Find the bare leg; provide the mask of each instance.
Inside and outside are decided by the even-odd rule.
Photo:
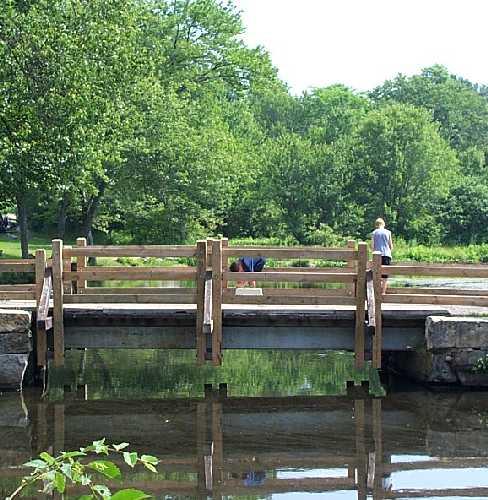
[[[381,279],[381,286],[382,294],[385,295],[387,290],[387,280],[388,279],[385,278]]]

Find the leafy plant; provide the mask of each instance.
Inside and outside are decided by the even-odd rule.
[[[488,354],[486,354],[486,355],[478,359],[474,364],[472,368],[473,373],[486,374],[488,373]]]
[[[69,485],[85,488],[89,493],[81,496],[79,500],[140,500],[152,497],[142,491],[134,489],[122,489],[112,494],[111,490],[104,484],[100,484],[98,477],[107,480],[113,480],[121,477],[121,470],[112,460],[98,459],[85,462],[83,460],[91,455],[98,455],[107,456],[111,454],[118,454],[122,456],[125,463],[133,469],[137,464],[141,464],[153,473],[157,472],[156,467],[159,461],[156,457],[149,455],[139,456],[137,452],[127,451],[128,443],[107,445],[104,438],[76,451],[63,452],[55,458],[46,452],[42,452],[39,457],[24,464],[25,467],[29,467],[35,469],[28,475],[23,477],[21,483],[17,488],[6,500],[10,500],[16,497],[26,488],[34,484],[43,483],[42,493],[49,494],[56,492],[63,497]]]

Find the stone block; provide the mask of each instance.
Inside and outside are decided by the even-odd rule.
[[[482,318],[454,317],[429,316],[426,321],[425,337],[428,350],[438,350],[458,348],[474,348],[479,349],[488,348],[488,319]]]
[[[20,310],[14,310],[0,309],[0,335],[5,333],[24,332],[29,331],[31,327],[31,313],[26,311]]]
[[[11,389],[18,390],[22,387],[22,382],[28,363],[28,354],[0,354],[0,389]]]
[[[16,354],[27,353],[31,352],[32,348],[32,343],[31,334],[28,330],[24,332],[18,332],[4,333],[0,334],[0,354]]]

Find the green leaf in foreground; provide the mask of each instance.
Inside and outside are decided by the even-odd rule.
[[[129,446],[129,443],[123,442],[124,443],[117,444],[113,444],[113,447],[116,451],[120,451],[124,449]]]
[[[48,466],[48,464],[42,460],[38,459],[34,459],[34,460],[24,463],[23,466],[27,467],[38,468],[47,468]]]
[[[54,486],[56,490],[60,493],[64,493],[66,484],[66,480],[65,476],[61,473],[56,471],[54,481]]]
[[[120,469],[112,462],[104,460],[99,460],[91,462],[86,466],[98,472],[108,478],[111,479],[119,478],[121,475]]]
[[[123,455],[124,460],[129,466],[133,468],[136,465],[138,456],[136,452],[124,452]]]
[[[140,500],[150,498],[152,497],[139,490],[133,489],[125,489],[119,491],[112,496],[112,500]]]

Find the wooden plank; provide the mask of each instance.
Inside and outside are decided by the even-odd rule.
[[[114,295],[119,294],[124,295],[145,294],[156,295],[154,294],[185,295],[195,295],[197,289],[193,287],[155,287],[149,286],[147,287],[87,287],[84,292],[84,294],[89,295],[96,294],[94,295],[110,294]]]
[[[63,312],[64,308],[63,303],[63,299],[64,295],[63,290],[63,242],[59,239],[52,240],[52,247],[53,263],[52,267],[53,271],[53,301],[54,299],[53,312],[54,340],[54,366],[64,366],[64,325]]]
[[[196,319],[196,336],[197,358],[197,363],[202,365],[205,361],[206,347],[206,338],[203,330],[204,314],[205,292],[205,284],[207,265],[207,243],[205,240],[197,241],[197,256],[196,285],[196,302],[197,306]]]
[[[233,281],[254,281],[295,282],[317,282],[348,283],[353,281],[357,278],[355,273],[327,273],[313,272],[309,273],[293,272],[281,272],[265,271],[263,272],[227,272],[223,273],[224,280]]]
[[[64,280],[78,280],[83,279],[89,281],[102,281],[137,280],[160,281],[187,280],[195,280],[197,277],[197,272],[195,268],[188,268],[191,270],[181,270],[181,268],[158,268],[158,271],[152,270],[146,271],[141,268],[126,270],[119,272],[112,272],[93,270],[90,268],[81,272],[72,272],[64,273]]]
[[[132,274],[140,272],[147,273],[153,273],[167,270],[171,273],[173,270],[188,271],[194,271],[197,269],[192,266],[184,266],[177,265],[168,267],[162,266],[152,267],[146,266],[89,266],[85,268],[84,272],[89,272],[118,273],[125,273]]]
[[[488,278],[488,266],[470,266],[466,265],[462,266],[448,265],[422,265],[397,265],[383,266],[383,274],[394,275],[417,276],[429,276],[452,277],[477,278]]]
[[[67,250],[67,256],[72,257],[84,256],[91,257],[180,257],[196,257],[196,247],[191,245],[175,245],[171,246],[155,245],[128,245],[126,246],[91,246],[80,248],[74,248]]]
[[[351,297],[348,290],[344,288],[300,288],[297,287],[293,288],[262,288],[263,295],[268,296],[278,296],[285,297],[283,296],[306,297],[315,297],[330,296],[339,297],[337,296]],[[237,288],[228,288],[222,292],[227,296],[234,296]]]
[[[373,281],[373,274],[372,270],[367,270],[366,275],[366,297],[367,301],[368,321],[368,325],[371,329],[375,327],[375,301]]]
[[[391,490],[387,490],[383,492],[384,498],[390,498],[394,499],[399,498],[403,499],[410,498],[420,498],[424,499],[433,497],[436,498],[448,497],[461,498],[469,497],[478,500],[488,498],[488,487],[474,487],[472,488],[462,488],[440,489],[413,489]]]
[[[32,292],[36,293],[36,288],[37,288],[35,284],[12,284],[8,285],[0,285],[0,292],[16,291],[21,292]]]
[[[345,274],[355,273],[355,271],[349,267],[298,267],[290,266],[288,267],[267,267],[268,271],[273,272],[299,272],[310,273],[310,272],[327,274],[334,273],[347,273]]]
[[[228,264],[229,257],[224,255],[224,250],[228,248],[229,247],[229,243],[228,238],[222,238],[222,273],[228,272],[229,266],[229,262]],[[223,279],[222,282],[222,287],[223,289],[227,288],[228,284],[227,280]]]
[[[37,249],[35,255],[36,259],[35,260],[35,271],[36,291],[36,295],[37,305],[39,308],[39,303],[43,287],[46,265],[46,253],[44,249]]]
[[[348,272],[352,272],[357,273],[357,258],[351,258],[347,263],[346,269],[350,271]],[[355,296],[355,283],[351,283],[347,285],[346,286],[346,287],[349,291],[351,296]],[[351,250],[355,251],[356,249],[356,241],[354,240],[348,240],[347,245],[347,247]]]
[[[182,294],[97,294],[84,294],[80,295],[74,294],[72,295],[64,295],[64,303],[69,304],[96,304],[103,303],[108,304],[112,303],[129,304],[194,304],[196,300],[196,295]]]
[[[37,300],[36,292],[34,291],[30,292],[18,291],[2,291],[4,292],[0,292],[0,300]]]
[[[488,296],[488,290],[472,289],[443,288],[435,287],[437,288],[412,287],[408,287],[398,288],[388,287],[387,291],[387,295],[392,295],[405,294],[409,295],[413,294],[432,295],[455,295],[478,296]]]
[[[88,258],[84,255],[80,255],[76,257],[76,268],[77,272],[84,271],[88,264]],[[85,292],[87,285],[86,280],[82,279],[77,279],[77,293],[80,294],[86,293]],[[87,248],[87,239],[83,237],[80,238],[77,238],[76,243],[77,248]]]
[[[488,296],[474,296],[452,295],[441,295],[437,296],[424,294],[392,294],[390,295],[386,294],[382,299],[384,303],[413,304],[424,304],[447,305],[474,306],[484,307],[488,306]]]
[[[212,361],[214,365],[220,365],[222,361],[222,311],[223,289],[223,283],[222,279],[223,271],[223,257],[222,255],[224,246],[222,240],[214,240],[212,243],[212,275],[213,285],[212,304],[213,324],[212,347]]]
[[[430,469],[447,469],[478,468],[488,468],[488,457],[481,458],[477,457],[440,457],[433,460],[428,460],[409,462],[397,462],[390,464],[384,464],[383,469],[385,474],[390,474],[395,472],[412,471]]]
[[[211,273],[207,271],[207,276],[205,280],[204,303],[203,328],[204,334],[212,334],[213,328],[212,305],[212,282]],[[207,258],[208,260],[208,253]]]
[[[284,296],[265,296],[253,296],[237,295],[225,293],[223,297],[223,303],[228,304],[258,304],[273,305],[350,305],[352,306],[356,304],[356,300],[354,297],[340,296],[324,296],[320,297],[308,296],[292,296],[288,295]]]
[[[5,263],[0,259],[0,273],[8,272],[13,273],[20,273],[35,272],[35,261],[33,260],[27,262],[20,260],[17,262]]]
[[[382,296],[381,281],[382,257],[380,252],[373,252],[373,265],[372,269],[373,281],[373,287],[375,302],[375,333],[373,341],[373,356],[372,363],[374,368],[381,369],[382,365]]]
[[[228,247],[223,250],[224,257],[240,257],[244,256],[255,257],[268,257],[278,259],[313,259],[339,261],[346,261],[357,258],[357,251],[348,249],[334,249],[307,247],[302,248],[288,247],[277,248],[251,247]]]
[[[63,275],[66,277],[67,273],[71,272],[71,257],[66,256],[66,251],[68,251],[73,247],[69,246],[64,246],[63,251]],[[72,281],[68,280],[64,280],[64,277],[63,280],[63,290],[64,294],[70,294],[73,292]]]
[[[365,324],[365,311],[366,289],[365,280],[367,261],[367,244],[364,242],[359,242],[358,245],[357,280],[356,293],[356,307],[355,330],[355,364],[356,368],[362,368],[364,364],[365,338],[364,332]]]
[[[50,267],[46,269],[44,269],[41,292],[37,302],[37,316],[36,320],[37,340],[37,362],[38,366],[46,367],[47,363],[47,339],[46,335],[48,330],[52,327],[52,318],[48,325],[49,304],[52,288],[52,271]]]

